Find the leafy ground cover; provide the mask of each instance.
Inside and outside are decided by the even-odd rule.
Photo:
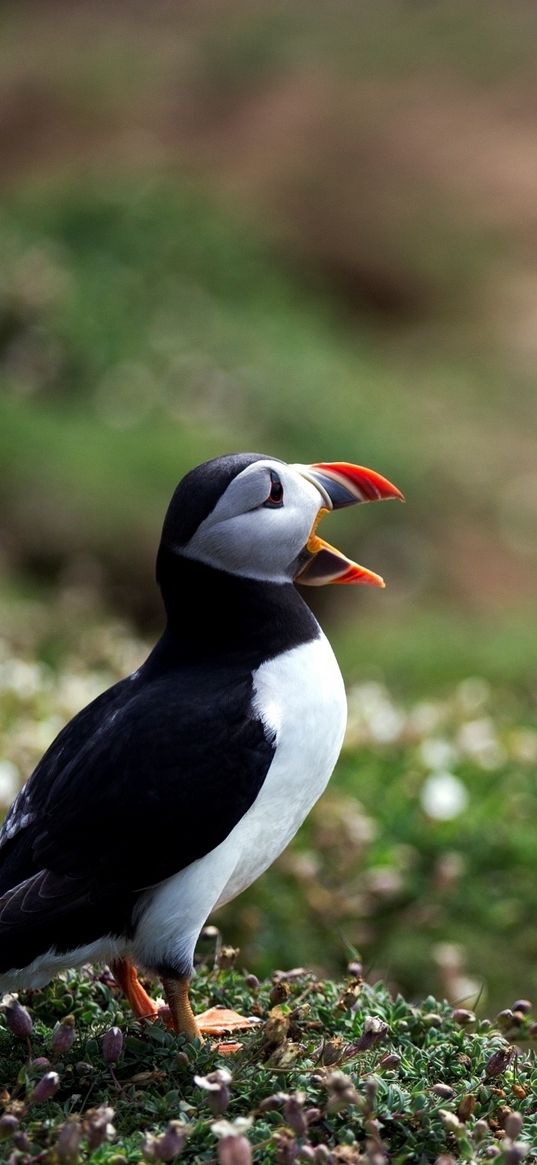
[[[504,1165],[535,1159],[537,1136],[534,1096],[537,1079],[533,1051],[522,1050],[504,1036],[529,1039],[536,1029],[528,1000],[520,1000],[500,1017],[503,1033],[469,1011],[427,998],[419,1007],[389,993],[382,984],[365,985],[359,964],[352,964],[342,983],[321,980],[302,968],[274,975],[265,983],[230,969],[200,970],[192,992],[198,1009],[209,1003],[238,1006],[263,1021],[243,1039],[240,1051],[225,1056],[208,1043],[188,1045],[158,1023],[145,1025],[129,1017],[106,971],[64,975],[46,989],[22,995],[17,1004],[8,999],[0,1039],[4,1114],[0,1119],[3,1154],[11,1165],[75,1165],[79,1162],[114,1165],[182,1159],[186,1162],[220,1161],[220,1165],[311,1162],[321,1165],[368,1165],[436,1161],[439,1165],[495,1159]]]

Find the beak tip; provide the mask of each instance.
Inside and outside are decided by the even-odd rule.
[[[390,487],[389,493],[387,489],[383,495],[379,495],[376,500],[394,500],[405,503],[406,499],[402,491],[392,483],[388,483]]]

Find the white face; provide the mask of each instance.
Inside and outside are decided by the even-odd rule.
[[[254,462],[233,479],[207,518],[202,522],[189,542],[180,548],[182,554],[226,572],[260,580],[281,583],[291,582],[296,572],[296,559],[304,548],[319,510],[326,502],[320,490],[293,466],[267,459]],[[275,500],[270,501],[271,491]]]

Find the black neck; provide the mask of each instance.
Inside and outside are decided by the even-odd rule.
[[[317,622],[293,584],[279,584],[254,580],[226,573],[190,559],[161,546],[157,562],[157,578],[160,585],[167,616],[167,629],[159,648],[186,662],[221,661],[226,663],[247,661],[253,667],[293,647],[316,638],[320,634]]]

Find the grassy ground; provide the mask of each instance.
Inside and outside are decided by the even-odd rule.
[[[128,1017],[106,974],[67,975],[45,990],[20,997],[33,1020],[33,1032],[18,1039],[8,1027],[0,1029],[4,1116],[0,1119],[1,1159],[19,1164],[70,1165],[90,1161],[96,1165],[176,1160],[245,1165],[253,1158],[258,1163],[307,1161],[337,1165],[455,1161],[478,1162],[494,1158],[503,1165],[536,1158],[537,1144],[534,1092],[537,1082],[533,1052],[522,1051],[505,1038],[505,1031],[518,1040],[531,1038],[534,1022],[526,1003],[500,1019],[504,1034],[469,1011],[428,999],[413,1007],[400,996],[391,996],[381,984],[365,985],[355,964],[344,982],[321,981],[303,969],[262,983],[231,970],[200,971],[192,994],[198,1009],[210,1004],[238,1007],[262,1020],[258,1030],[242,1038],[242,1050],[225,1057],[211,1046],[187,1045],[158,1024],[142,1026]],[[29,1018],[7,1011],[6,1022],[27,1033]]]

